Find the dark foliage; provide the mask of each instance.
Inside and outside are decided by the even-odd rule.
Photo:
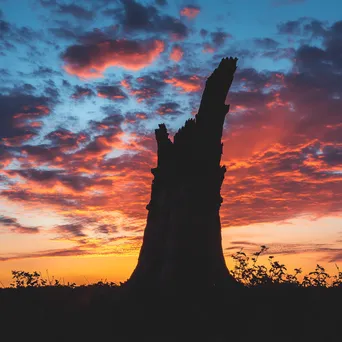
[[[285,341],[339,341],[341,331],[339,309],[342,304],[342,275],[340,271],[335,276],[329,276],[321,266],[317,265],[316,270],[298,279],[301,272],[298,267],[292,275],[288,273],[285,266],[269,256],[270,268],[258,264],[258,257],[268,249],[264,245],[260,251],[250,257],[241,251],[234,254],[235,266],[231,272],[244,286],[238,287],[212,288],[205,291],[202,287],[166,292],[137,289],[133,292],[124,286],[104,280],[93,284],[78,286],[55,279],[45,279],[39,272],[12,271],[13,281],[11,288],[0,289],[0,315],[2,334],[8,332],[14,341],[20,341],[22,336],[27,340],[37,341],[44,340],[82,341],[108,339],[115,341]]]

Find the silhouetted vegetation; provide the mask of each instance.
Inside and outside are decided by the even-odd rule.
[[[278,261],[274,261],[274,256],[268,256],[269,267],[257,264],[258,259],[261,254],[267,251],[268,247],[262,245],[260,251],[256,252],[252,256],[248,256],[241,250],[231,256],[233,257],[235,264],[234,269],[230,271],[236,280],[248,287],[256,286],[285,285],[283,284],[299,287],[337,287],[342,286],[342,273],[336,264],[337,274],[332,276],[328,274],[322,266],[317,264],[315,270],[306,275],[303,276],[302,281],[297,278],[302,272],[302,268],[294,268],[294,274],[289,274],[286,266]]]
[[[294,274],[289,273],[285,265],[275,260],[273,255],[268,257],[269,266],[258,263],[258,257],[269,249],[263,245],[259,251],[249,256],[241,250],[231,255],[234,261],[234,267],[230,272],[237,281],[247,287],[270,286],[274,287],[278,285],[285,285],[295,287],[342,287],[342,273],[337,265],[335,264],[337,271],[336,275],[329,275],[321,265],[317,264],[315,270],[301,277],[300,281],[298,276],[302,273],[302,268],[294,268]],[[48,272],[46,278],[39,272],[12,271],[12,282],[10,285],[11,288],[42,287],[50,286],[61,287],[68,287],[73,289],[77,287],[100,287],[119,288],[119,284],[105,280],[101,280],[95,283],[77,286],[75,283],[65,282],[61,279],[49,278]]]
[[[103,338],[122,341],[138,341],[142,340],[157,341],[259,341],[330,341],[339,340],[340,333],[340,318],[336,309],[342,306],[342,272],[337,268],[337,275],[329,275],[322,266],[318,265],[315,270],[303,276],[300,268],[295,269],[294,274],[289,274],[287,268],[272,256],[268,257],[269,266],[261,264],[259,256],[267,251],[267,246],[262,246],[260,251],[248,256],[241,250],[232,255],[235,263],[231,273],[243,286],[216,287],[205,290],[201,287],[179,289],[175,292],[155,289],[141,289],[132,291],[123,285],[103,280],[91,284],[77,285],[36,272],[12,271],[12,284],[7,288],[0,289],[0,319],[3,335],[7,328],[15,336],[14,341],[35,336],[34,341],[43,340],[46,334],[52,334],[53,339],[81,341]]]

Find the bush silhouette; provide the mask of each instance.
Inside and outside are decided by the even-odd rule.
[[[302,280],[298,280],[298,275],[302,273],[302,268],[294,268],[294,274],[288,273],[286,266],[275,260],[273,255],[268,257],[269,267],[258,264],[258,257],[268,250],[267,246],[262,245],[259,251],[249,256],[241,250],[231,255],[234,262],[234,267],[230,272],[236,280],[247,288],[261,286],[270,286],[285,285],[295,287],[342,287],[342,273],[336,264],[337,274],[330,276],[321,265],[317,264],[315,270],[303,276]],[[82,287],[97,287],[118,288],[121,286],[116,283],[105,280],[101,280],[97,282],[78,286],[74,283],[65,283],[53,277],[51,279],[43,277],[39,271],[29,272],[12,270],[12,282],[10,285],[11,288],[32,288],[52,286],[57,287],[67,287],[71,288]]]

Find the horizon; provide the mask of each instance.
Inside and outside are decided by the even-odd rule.
[[[342,164],[341,69],[342,22],[338,17],[340,1],[326,1],[328,10],[323,12],[317,0],[267,0],[256,2],[243,1],[249,8],[248,12],[241,1],[217,1],[217,7],[209,5],[206,1],[110,1],[106,0],[84,1],[81,6],[69,1],[47,0],[26,0],[18,8],[13,1],[3,1],[0,13],[1,79],[0,106],[2,113],[0,132],[0,280],[6,287],[10,282],[12,270],[37,271],[78,284],[104,279],[117,282],[127,280],[136,265],[146,221],[152,178],[150,169],[156,166],[156,146],[153,130],[165,122],[171,136],[190,118],[197,113],[205,81],[223,57],[238,57],[238,67],[226,103],[231,105],[224,124],[222,163],[227,169],[221,193],[224,200],[220,211],[223,248],[228,268],[232,268],[231,254],[243,248],[247,253],[257,252],[262,244],[269,247],[268,255],[274,255],[291,270],[301,266],[305,274],[319,264],[332,274],[336,273],[335,264],[342,265]],[[260,262],[268,263],[266,255],[259,258]]]

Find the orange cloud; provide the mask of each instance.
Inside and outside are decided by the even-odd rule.
[[[164,43],[159,40],[138,41],[122,40],[109,40],[98,44],[88,45],[78,45],[70,46],[63,55],[63,59],[65,63],[64,67],[65,71],[72,75],[75,75],[81,78],[94,78],[103,77],[103,73],[107,68],[115,66],[135,71],[143,68],[153,63],[164,50]]]
[[[199,14],[200,10],[198,7],[194,6],[186,6],[188,7],[184,7],[180,12],[181,17],[182,16],[186,16],[187,18],[192,19],[194,18]]]
[[[127,98],[123,95],[110,95],[99,92],[97,94],[99,97],[113,100],[120,99],[124,99]]]
[[[170,84],[177,88],[179,88],[184,92],[196,92],[200,90],[201,88],[201,80],[199,76],[193,75],[194,76],[180,78],[174,77],[169,79],[165,79],[165,82]]]
[[[182,48],[178,45],[174,45],[170,54],[170,59],[176,62],[179,62],[182,58],[184,53]]]
[[[207,53],[214,53],[215,51],[215,50],[210,44],[206,43],[205,43],[203,47],[203,48],[202,52]]]
[[[143,120],[147,119],[147,115],[145,113],[141,112],[140,113],[136,113],[136,118],[142,120]]]

